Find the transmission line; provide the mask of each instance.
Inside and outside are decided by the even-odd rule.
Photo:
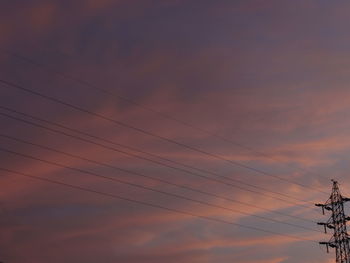
[[[302,220],[308,222],[316,223],[316,222],[308,219],[280,212],[273,210],[267,209],[263,207],[251,204],[234,199],[197,189],[188,186],[175,183],[170,181],[147,175],[136,172],[106,163],[94,160],[87,158],[74,154],[59,150],[58,149],[32,142],[31,142],[8,135],[0,134],[0,138],[1,137],[14,141],[37,147],[43,149],[58,153],[67,156],[77,159],[85,161],[115,170],[128,173],[134,175],[152,180],[187,190],[209,196],[214,197],[219,199],[236,203],[247,206],[256,208],[272,213],[289,217],[296,219]]]
[[[317,189],[300,183],[295,182],[285,178],[275,175],[253,167],[234,161],[225,158],[219,155],[215,154],[199,149],[160,135],[145,130],[125,123],[121,121],[107,117],[107,116],[100,114],[64,101],[51,96],[46,95],[41,93],[7,81],[0,79],[0,82],[4,84],[8,87],[12,87],[40,97],[45,99],[56,103],[71,108],[89,115],[94,116],[112,123],[126,128],[134,130],[149,136],[155,138],[174,144],[187,149],[221,160],[236,166],[250,170],[263,175],[267,176],[299,186],[305,188],[309,190],[313,190],[324,194],[328,194],[325,192]]]
[[[59,134],[72,138],[85,142],[102,147],[103,148],[110,150],[130,156],[143,160],[145,160],[176,170],[184,172],[191,175],[222,184],[227,185],[231,187],[250,192],[265,196],[291,204],[302,207],[310,209],[310,206],[303,205],[292,201],[287,200],[267,194],[263,192],[260,192],[242,187],[228,182],[209,177],[199,174],[177,167],[172,166],[150,159],[133,154],[108,146],[74,135],[48,127],[25,120],[6,114],[0,112],[0,115],[7,117],[14,120],[20,121],[27,124],[37,127]],[[312,203],[308,201],[300,200],[301,201],[307,203]],[[254,187],[264,189],[264,188],[256,186]],[[289,197],[297,200],[299,199],[293,197]],[[274,193],[269,190],[265,190],[269,192]]]
[[[179,199],[196,203],[206,206],[220,209],[236,213],[254,217],[268,221],[287,225],[319,233],[319,231],[314,229],[299,225],[270,218],[263,216],[256,215],[252,214],[236,209],[234,209],[214,204],[188,197],[153,188],[135,183],[129,182],[118,178],[112,177],[107,176],[99,174],[86,170],[65,165],[52,161],[47,160],[18,152],[3,148],[0,148],[0,151],[4,152],[23,157],[29,159],[42,162],[48,164],[70,170],[100,178],[120,183],[121,184],[127,185],[149,191],[173,197]]]
[[[314,243],[318,243],[316,241],[306,238],[296,236],[287,234],[284,234],[273,231],[262,229],[261,228],[248,226],[241,224],[220,219],[201,215],[198,215],[194,213],[180,210],[143,201],[141,201],[121,196],[113,194],[101,192],[99,191],[83,187],[66,183],[59,181],[29,174],[16,171],[5,168],[0,168],[0,170],[10,173],[19,175],[37,180],[43,181],[67,187],[74,189],[92,193],[117,199],[147,206],[169,211],[172,212],[189,216],[219,223],[227,224],[232,225],[243,228],[257,231],[275,235],[287,237],[295,240],[306,241]]]
[[[144,110],[160,116],[164,118],[175,122],[206,134],[217,138],[223,141],[251,152],[259,155],[276,162],[279,162],[279,160],[270,156],[264,152],[256,150],[252,147],[248,146],[233,140],[194,125],[188,122],[179,119],[154,109],[150,107],[145,106],[131,99],[125,97],[118,94],[114,91],[107,89],[94,85],[87,81],[82,79],[55,69],[51,65],[51,67],[35,60],[27,57],[19,53],[4,49],[0,48],[4,53],[38,67],[43,68],[47,70],[64,79],[70,80],[75,82],[79,84],[83,87],[88,88],[91,90],[97,90],[102,93],[112,96]],[[300,167],[293,167],[293,168],[303,172],[314,173],[304,168]],[[321,178],[328,180],[330,180],[330,178],[321,175],[317,175]],[[287,166],[291,167],[288,163]]]
[[[16,110],[6,107],[0,105],[0,109],[1,109],[27,117],[48,124],[76,133],[104,142],[108,143],[134,151],[154,157],[188,168],[202,172],[231,181],[252,187],[261,190],[265,191],[299,201],[307,203],[309,202],[286,194],[273,191],[236,179],[216,173],[200,168],[192,166],[176,161],[151,153],[123,144],[117,143],[113,141],[85,132],[54,122]],[[165,167],[179,170],[183,172],[189,173],[192,175],[198,175],[198,174],[181,168],[170,166],[166,164],[136,155],[128,153],[124,151],[119,151],[119,152],[132,157],[152,162]],[[16,118],[16,120],[21,121],[34,126],[39,127],[32,123],[28,123],[20,119]],[[10,118],[10,116],[5,114],[0,113],[2,115]],[[46,129],[46,127],[44,128],[41,125],[40,128]],[[205,178],[210,178],[209,176]],[[104,147],[104,145],[101,146]]]

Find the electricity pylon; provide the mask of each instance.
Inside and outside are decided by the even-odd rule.
[[[332,180],[333,184],[332,192],[329,198],[325,204],[314,204],[322,209],[324,215],[326,210],[331,212],[331,216],[328,221],[324,223],[322,222],[316,224],[324,226],[325,233],[327,233],[327,229],[333,229],[333,235],[331,239],[327,242],[318,242],[322,245],[326,245],[327,253],[329,252],[329,247],[335,248],[336,252],[336,263],[350,263],[350,256],[349,237],[346,226],[346,221],[350,221],[350,217],[345,216],[344,209],[344,203],[350,200],[350,198],[346,198],[341,195],[337,181]]]

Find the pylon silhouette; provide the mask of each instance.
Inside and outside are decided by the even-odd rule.
[[[344,209],[344,203],[350,200],[350,198],[346,198],[341,195],[337,181],[332,180],[333,184],[332,191],[330,197],[325,204],[314,204],[322,209],[323,214],[325,214],[325,210],[330,211],[331,215],[328,221],[324,223],[324,221],[316,224],[324,226],[325,233],[327,233],[327,229],[333,230],[333,235],[331,239],[327,242],[318,242],[322,245],[325,245],[327,249],[327,254],[329,251],[329,247],[335,248],[336,254],[336,263],[350,263],[350,256],[349,237],[346,226],[346,222],[350,220],[350,217],[345,216]]]

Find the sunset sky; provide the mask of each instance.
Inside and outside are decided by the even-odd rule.
[[[338,179],[343,195],[350,194],[349,172],[350,168],[350,66],[350,2],[339,0],[27,0],[2,0],[0,4],[0,229],[0,261],[7,263],[218,263],[335,263],[334,250],[329,254],[317,242],[330,239],[316,223],[329,219],[313,203],[325,203],[331,191],[331,179]]]

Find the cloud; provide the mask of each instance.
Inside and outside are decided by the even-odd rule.
[[[155,138],[20,92],[2,91],[0,98],[2,104],[123,144],[208,171],[199,173],[214,177],[213,172],[267,189],[264,194],[280,197],[277,192],[301,199],[293,204],[215,183],[149,162],[135,159],[117,152],[1,118],[3,132],[81,156],[248,203],[271,210],[314,220],[321,218],[313,209],[298,207],[296,203],[313,207],[312,201],[322,201],[325,197],[310,187],[329,192],[329,187],[317,175],[347,174],[346,157],[348,152],[347,117],[349,106],[347,51],[347,38],[342,36],[342,44],[328,42],[337,32],[328,32],[324,13],[339,14],[345,26],[345,11],[308,3],[281,5],[278,1],[220,2],[203,1],[200,5],[195,1],[90,1],[60,2],[32,1],[10,9],[0,17],[1,43],[15,50],[26,47],[24,54],[53,68],[135,101],[139,106],[84,87],[76,82],[55,76],[52,71],[34,67],[9,57],[1,61],[4,77],[22,85],[90,109],[92,111],[237,162],[307,185],[308,189],[273,179],[214,158]],[[1,239],[5,262],[103,262],[226,262],[253,263],[304,262],[300,255],[315,258],[315,262],[326,262],[321,253],[313,253],[317,246],[290,239],[209,222],[195,218],[81,192],[3,173],[1,196],[5,204],[7,217],[0,225],[5,235]],[[243,224],[319,240],[323,236],[221,209],[213,208],[107,181],[38,162],[1,154],[2,165],[17,170],[169,207]],[[314,224],[272,213],[260,208],[246,206],[174,187],[34,147],[1,139],[4,147],[91,171],[234,209],[314,228]],[[218,139],[212,133],[228,138],[232,143]],[[163,116],[165,115],[190,124],[184,125]],[[314,31],[318,22],[326,32]]]

